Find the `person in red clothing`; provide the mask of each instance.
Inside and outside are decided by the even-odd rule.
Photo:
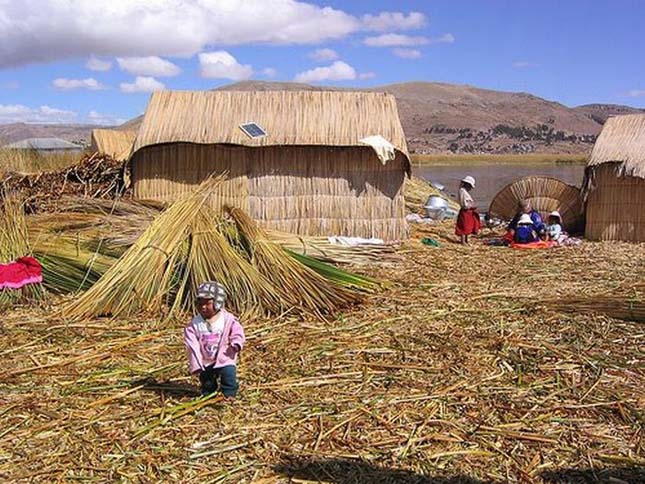
[[[458,195],[458,199],[460,206],[460,210],[458,214],[455,231],[455,234],[460,236],[460,244],[468,244],[468,235],[475,235],[479,232],[481,225],[480,217],[470,192],[475,186],[475,179],[471,176],[466,176],[461,181]]]

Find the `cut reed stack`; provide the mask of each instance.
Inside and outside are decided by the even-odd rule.
[[[645,114],[610,117],[605,124],[594,146],[587,165],[583,187],[583,195],[586,202],[586,237],[593,240],[619,240],[637,242],[645,241],[645,157]]]
[[[223,176],[205,182],[198,189],[179,200],[155,219],[135,243],[91,288],[64,308],[61,315],[74,320],[101,315],[124,317],[144,313],[171,318],[179,317],[191,310],[198,285],[205,280],[217,280],[224,284],[230,294],[229,305],[233,311],[246,317],[289,312],[313,314],[319,316],[333,313],[340,308],[360,301],[363,297],[356,289],[371,290],[376,287],[375,281],[331,268],[320,262],[313,263],[302,256],[298,260],[272,241],[239,209],[228,209],[234,216],[235,225],[224,218],[221,212],[212,208],[212,198],[219,199],[218,191],[224,180]]]
[[[404,190],[406,210],[412,213],[424,214],[424,206],[431,195],[438,196],[445,198],[450,207],[456,210],[459,210],[459,206],[457,202],[451,198],[447,197],[444,193],[437,189],[424,179],[416,176],[405,179]]]
[[[22,200],[18,195],[0,190],[0,264],[6,264],[14,261],[19,258],[31,255],[31,251]],[[0,308],[5,308],[17,303],[27,300],[41,299],[45,296],[41,284],[28,284],[19,289],[5,288],[0,288]]]

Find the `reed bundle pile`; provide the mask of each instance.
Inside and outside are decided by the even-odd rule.
[[[55,203],[55,210],[29,216],[27,220],[31,239],[65,241],[81,249],[99,252],[102,256],[119,257],[132,246],[164,208],[164,204],[156,204],[149,201],[139,202],[124,197],[116,200],[104,199],[88,199],[77,197],[63,197]],[[267,234],[271,240],[287,250],[328,263],[351,265],[363,265],[375,262],[390,262],[396,259],[397,246],[393,244],[375,245],[342,246],[333,243],[326,237],[301,236],[278,231],[268,230]]]
[[[24,199],[27,208],[31,213],[55,209],[55,202],[65,195],[73,195],[88,198],[113,198],[122,194],[125,190],[123,178],[123,164],[105,155],[96,154],[86,155],[76,164],[56,171],[47,171],[33,174],[11,173],[5,173],[0,181],[7,191],[19,191]]]
[[[0,224],[0,264],[10,263],[21,257],[31,255],[32,251],[29,242],[22,199],[16,194],[8,194],[0,189]],[[0,288],[0,309],[5,310],[9,307],[19,302],[39,300],[45,296],[41,284],[29,284],[19,289],[8,289]]]
[[[393,282],[388,292],[368,295],[365,305],[345,309],[331,324],[292,314],[243,320],[248,339],[238,370],[241,386],[237,402],[198,398],[197,381],[188,375],[181,322],[131,318],[71,323],[40,307],[23,307],[9,313],[0,320],[0,354],[4,358],[0,374],[0,477],[7,481],[56,481],[277,482],[481,483],[496,482],[643,482],[645,443],[643,439],[643,333],[641,325],[596,313],[567,312],[535,305],[535,301],[581,296],[590,298],[644,279],[645,244],[597,243],[533,253],[473,243],[469,248],[447,243],[438,249],[420,244],[421,236],[444,240],[453,236],[451,222],[418,229],[395,264],[367,266],[370,277]]]
[[[192,308],[194,295],[199,284],[205,280],[217,280],[223,283],[231,295],[229,303],[234,311],[245,316],[275,314],[290,310],[312,312],[319,315],[333,313],[338,309],[363,299],[355,288],[371,289],[376,285],[373,281],[341,271],[331,272],[340,278],[320,275],[267,239],[253,221],[241,211],[231,208],[237,231],[209,204],[209,197],[214,194],[224,178],[218,177],[203,184],[200,189],[176,202],[160,214],[118,261],[108,269],[96,284],[64,308],[63,315],[74,320],[101,315],[127,317],[142,313],[163,314],[167,319],[183,315]],[[342,283],[343,279],[351,281],[355,287],[348,289]]]
[[[645,283],[641,282],[637,282],[636,284],[614,290],[608,294],[583,297],[568,297],[545,301],[541,303],[549,307],[565,312],[573,312],[587,314],[603,314],[618,319],[630,321],[645,322]]]
[[[415,176],[405,178],[404,189],[404,193],[406,208],[408,212],[421,214],[424,213],[424,206],[429,196],[433,195],[442,197],[447,200],[450,207],[454,209],[458,210],[459,206],[456,201],[449,197],[444,193],[434,187],[427,181],[422,178]]]

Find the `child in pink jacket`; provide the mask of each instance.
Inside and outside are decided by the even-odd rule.
[[[226,294],[225,288],[217,282],[209,281],[199,285],[196,301],[198,313],[184,330],[184,340],[188,353],[190,372],[199,376],[203,396],[216,392],[219,387],[224,395],[231,398],[236,396],[238,388],[236,373],[237,356],[243,347],[245,340],[244,330],[236,317],[224,309]]]

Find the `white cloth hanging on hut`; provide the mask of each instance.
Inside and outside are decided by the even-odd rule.
[[[382,164],[385,165],[387,161],[391,161],[395,159],[395,148],[393,144],[386,139],[379,135],[373,135],[359,140],[359,142],[370,146],[373,148]]]

